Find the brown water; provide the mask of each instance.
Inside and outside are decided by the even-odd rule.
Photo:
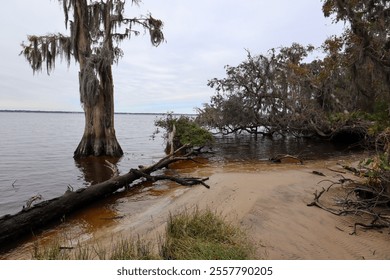
[[[84,114],[58,113],[44,113],[0,112],[0,216],[19,212],[28,199],[39,194],[43,200],[49,199],[63,194],[69,185],[75,189],[102,181],[111,176],[111,171],[104,164],[104,159],[75,161],[72,155],[82,135],[84,124]],[[266,159],[279,154],[287,154],[298,155],[306,159],[315,158],[325,158],[346,153],[345,147],[336,147],[331,144],[292,138],[280,139],[272,141],[268,138],[259,138],[257,142],[251,137],[232,137],[218,138],[214,148],[215,154],[210,161],[220,164],[233,161],[238,162],[256,161]],[[154,123],[157,115],[130,115],[118,114],[116,118],[116,134],[125,154],[116,164],[122,174],[139,165],[148,165],[162,158],[164,146],[162,138],[158,136],[152,141],[151,136],[155,130]]]

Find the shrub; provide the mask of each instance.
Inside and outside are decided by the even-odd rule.
[[[203,128],[199,125],[191,118],[187,116],[182,115],[179,117],[175,117],[172,113],[168,113],[168,114],[161,118],[155,121],[155,126],[157,126],[154,136],[160,132],[157,128],[162,128],[166,131],[163,136],[167,143],[167,149],[173,144],[174,151],[175,150],[184,145],[188,145],[191,147],[202,147],[209,144],[213,143],[213,137],[211,133],[207,130]]]

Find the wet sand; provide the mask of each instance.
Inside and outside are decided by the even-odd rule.
[[[175,171],[182,175],[201,177],[209,177],[207,183],[212,188],[208,189],[202,186],[184,187],[162,182],[142,188],[132,195],[119,195],[113,198],[110,206],[95,207],[85,211],[54,230],[45,232],[40,240],[46,243],[62,234],[70,240],[109,246],[113,240],[130,236],[139,236],[144,239],[157,240],[164,230],[168,216],[185,210],[210,208],[223,215],[230,221],[246,230],[250,239],[257,246],[256,258],[276,260],[282,259],[289,260],[299,259],[314,260],[332,259],[339,260],[370,259],[390,259],[390,233],[387,228],[381,231],[358,229],[357,235],[350,235],[353,230],[354,218],[336,216],[318,208],[306,206],[313,200],[313,193],[323,187],[329,186],[329,182],[319,182],[325,179],[335,181],[343,176],[358,180],[353,174],[343,174],[331,170],[342,170],[339,164],[351,164],[362,158],[358,155],[338,158],[330,160],[308,161],[302,165],[290,164],[273,164],[258,162],[246,162],[218,164],[207,163],[200,165],[194,163],[176,166]],[[22,259],[31,257],[32,242],[28,242],[2,257],[4,259]],[[324,173],[326,177],[313,174],[314,170]]]

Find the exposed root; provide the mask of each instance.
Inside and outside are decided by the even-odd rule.
[[[356,236],[357,226],[363,227],[367,229],[373,229],[390,228],[390,195],[386,192],[386,188],[381,186],[375,186],[365,185],[344,177],[336,182],[329,180],[323,180],[320,182],[327,182],[331,183],[327,189],[323,187],[321,191],[315,191],[313,201],[306,206],[315,206],[334,215],[341,216],[351,215],[359,219],[360,221],[354,223],[352,234]],[[325,194],[329,193],[330,189],[335,185],[339,185],[343,187],[338,189],[338,193],[341,190],[344,194],[336,196],[332,196],[334,203],[330,205],[329,199],[324,198]]]
[[[356,235],[356,230],[357,226],[359,226],[363,227],[367,229],[380,229],[389,227],[389,225],[381,224],[376,224],[370,223],[372,224],[355,223],[354,225],[354,229],[352,233],[349,234],[352,235]]]

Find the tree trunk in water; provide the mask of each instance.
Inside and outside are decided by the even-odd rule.
[[[74,158],[81,158],[91,156],[106,156],[119,157],[124,154],[116,138],[114,126],[114,103],[113,99],[114,91],[111,65],[112,61],[110,51],[112,51],[112,42],[108,41],[109,44],[103,49],[100,57],[92,55],[89,30],[86,30],[88,24],[87,7],[86,9],[87,2],[85,1],[77,1],[75,9],[78,14],[78,21],[74,23],[75,26],[73,32],[75,32],[77,37],[77,56],[80,66],[80,71],[79,75],[80,83],[80,98],[85,114],[85,127],[83,136],[77,148],[74,153]]]
[[[92,104],[88,102],[84,103],[85,121],[85,127],[83,136],[74,154],[74,158],[78,158],[90,156],[106,156],[119,157],[123,155],[123,152],[116,138],[114,126],[114,112],[113,89],[113,82],[111,70],[111,67],[107,67],[100,75],[100,83],[96,103]]]

